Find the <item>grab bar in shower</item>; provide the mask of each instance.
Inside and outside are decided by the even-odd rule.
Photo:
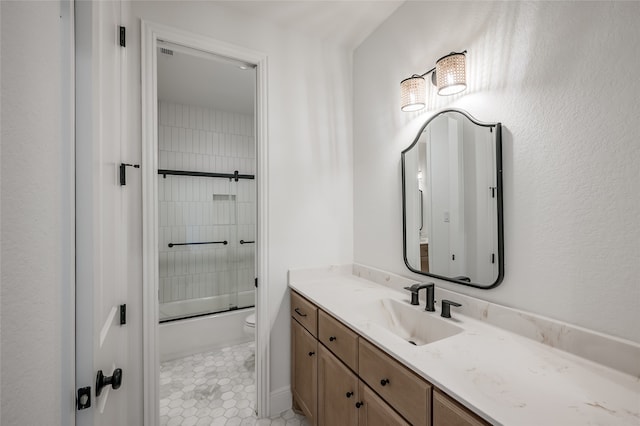
[[[240,244],[251,244],[256,242],[254,241],[250,241],[240,240]]]
[[[216,244],[220,244],[227,245],[229,241],[223,240],[225,241],[221,241],[201,242],[181,243],[170,243],[169,242],[168,247],[180,246],[191,245],[201,245]]]

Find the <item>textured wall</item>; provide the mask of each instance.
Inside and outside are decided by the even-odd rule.
[[[62,46],[60,23],[60,5],[56,2],[1,2],[1,97],[2,145],[1,174],[2,190],[1,235],[2,247],[1,306],[2,324],[1,347],[1,399],[2,425],[52,425],[60,423],[62,400],[66,401],[69,395],[61,392],[61,294],[62,284],[62,190],[63,182],[60,159],[63,151],[61,120],[62,90],[60,86]]]
[[[354,248],[355,262],[411,276],[402,261],[400,152],[411,143],[421,124],[434,112],[445,107],[463,108],[482,121],[503,122],[505,241],[505,279],[499,288],[483,291],[437,281],[443,287],[639,342],[640,338],[640,280],[637,269],[640,262],[640,146],[638,142],[640,107],[640,80],[636,77],[640,62],[640,2],[406,2],[357,49],[354,56]],[[468,49],[468,89],[460,95],[439,97],[430,89],[427,109],[417,113],[402,113],[399,108],[399,81],[414,73],[421,73],[432,67],[436,59],[450,51]]]

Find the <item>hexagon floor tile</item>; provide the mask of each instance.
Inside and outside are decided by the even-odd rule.
[[[256,392],[254,368],[255,362],[255,342],[249,342],[161,363],[160,374],[160,426],[228,426],[237,425],[241,426],[252,425],[305,426],[310,425],[305,417],[297,414],[290,410],[269,419],[256,419],[254,412],[255,408]]]

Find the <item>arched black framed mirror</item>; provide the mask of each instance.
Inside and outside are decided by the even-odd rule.
[[[477,288],[489,289],[499,285],[504,275],[501,123],[480,123],[465,111],[453,109],[447,109],[436,114],[425,123],[411,145],[402,152],[403,250],[405,264],[413,272]]]

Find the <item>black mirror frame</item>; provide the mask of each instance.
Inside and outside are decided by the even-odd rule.
[[[504,277],[504,226],[503,213],[502,150],[502,128],[501,123],[487,123],[481,122],[475,119],[467,112],[459,109],[445,109],[435,114],[425,122],[425,123],[420,129],[416,137],[410,146],[403,150],[401,155],[402,181],[402,198],[403,228],[403,254],[404,262],[408,269],[415,273],[459,284],[482,289],[490,289],[499,285],[502,281]],[[495,129],[496,135],[496,180],[498,248],[498,275],[495,282],[489,285],[485,285],[459,280],[453,278],[430,273],[415,269],[409,263],[407,257],[407,239],[406,235],[407,227],[406,204],[406,190],[405,179],[406,175],[405,164],[405,154],[416,145],[427,125],[439,116],[449,112],[454,112],[462,115],[478,126],[487,127]]]

